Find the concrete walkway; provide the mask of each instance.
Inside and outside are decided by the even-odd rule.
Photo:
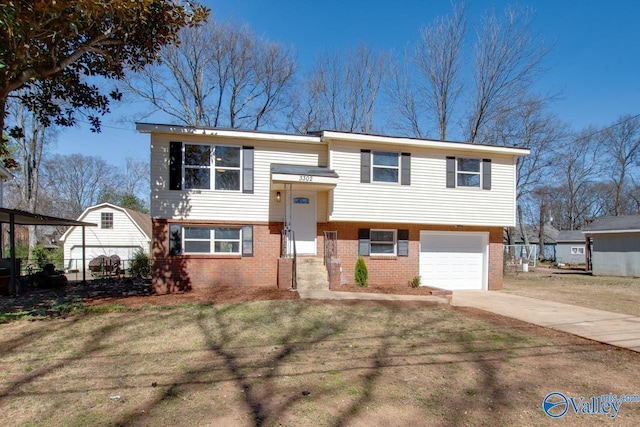
[[[537,325],[554,329],[615,346],[640,352],[640,317],[598,310],[571,305],[513,295],[492,291],[454,291],[451,306],[472,307]]]
[[[309,289],[305,290],[297,289],[301,299],[337,300],[368,300],[391,301],[415,301],[430,302],[436,304],[448,304],[451,302],[446,298],[435,296],[413,295],[403,295],[372,293],[350,292],[339,292],[327,290],[319,290]]]

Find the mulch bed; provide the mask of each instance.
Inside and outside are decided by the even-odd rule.
[[[369,285],[366,287],[360,287],[354,284],[342,284],[332,289],[333,291],[351,292],[376,293],[406,295],[428,295],[448,297],[452,295],[452,292],[447,290],[427,286],[411,287],[406,284],[386,285]]]

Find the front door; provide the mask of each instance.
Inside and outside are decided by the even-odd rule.
[[[316,194],[313,192],[305,192],[293,191],[291,203],[292,208],[291,215],[291,226],[295,234],[296,248],[297,254],[304,255],[316,255],[317,251],[316,233],[317,231],[316,206]]]

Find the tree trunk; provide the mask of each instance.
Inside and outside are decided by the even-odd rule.
[[[539,249],[538,260],[545,260],[545,240],[544,242],[545,233],[544,229],[545,225],[545,218],[544,220],[545,215],[546,205],[544,201],[541,201],[540,205],[539,220]]]

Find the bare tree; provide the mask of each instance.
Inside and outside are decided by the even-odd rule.
[[[57,203],[52,214],[70,218],[76,218],[88,207],[96,203],[101,194],[111,191],[118,187],[119,180],[116,168],[106,163],[103,159],[91,156],[85,156],[78,154],[70,155],[55,155],[43,162],[43,170],[44,186],[47,192],[56,195]]]
[[[39,172],[45,145],[54,140],[56,131],[54,127],[46,127],[39,118],[16,98],[10,98],[6,105],[8,114],[7,123],[11,129],[9,133],[9,148],[13,153],[13,157],[17,162],[17,179],[12,182],[19,199],[14,201],[13,207],[33,213],[39,212],[39,195],[40,185]],[[29,226],[29,263],[32,262],[32,253],[38,242],[36,226]]]
[[[531,12],[525,9],[521,11],[508,7],[503,18],[499,18],[493,13],[486,16],[477,35],[474,80],[475,93],[471,97],[472,109],[469,115],[468,135],[467,140],[471,142],[485,142],[486,127],[491,122],[496,122],[499,114],[518,106],[524,94],[530,92],[530,85],[537,80],[542,70],[542,61],[550,50],[531,32]]]
[[[300,113],[290,115],[290,126],[295,130],[327,128],[344,131],[370,133],[374,131],[376,108],[381,87],[387,71],[388,54],[374,52],[366,45],[360,45],[342,54],[325,54],[319,57],[311,73],[307,75],[303,86],[308,90],[308,94],[295,94],[300,97],[294,101],[294,108]]]
[[[286,105],[287,93],[291,87],[296,65],[291,50],[271,41],[259,38],[248,26],[221,22],[211,19],[205,24],[198,27],[185,28],[179,32],[179,42],[165,47],[160,52],[160,63],[145,67],[142,71],[128,74],[123,91],[133,94],[153,107],[146,115],[160,111],[186,125],[199,126],[225,126],[233,128],[245,128],[258,129],[273,123]]]
[[[592,128],[583,131],[569,141],[562,149],[558,158],[559,162],[555,172],[552,176],[556,182],[552,205],[553,216],[561,229],[573,230],[582,228],[586,220],[593,218],[597,213],[598,209],[594,189],[600,178],[601,169],[600,154],[600,148],[595,139],[596,131]]]
[[[461,71],[461,55],[467,28],[464,4],[460,3],[453,11],[451,15],[438,19],[430,26],[421,28],[421,37],[416,50],[416,62],[425,80],[425,84],[423,90],[426,107],[435,114],[440,139],[445,141],[454,105],[462,90]]]
[[[392,62],[389,72],[389,77],[386,89],[388,115],[391,127],[405,135],[409,135],[419,138],[423,138],[427,136],[426,131],[423,131],[422,119],[425,114],[424,102],[421,101],[419,91],[416,84],[417,78],[414,74],[416,73],[411,66],[412,58],[405,52],[401,60]]]
[[[518,200],[529,195],[536,189],[547,183],[555,166],[559,160],[559,147],[563,146],[569,134],[566,124],[562,123],[556,116],[547,110],[547,100],[544,98],[522,94],[518,104],[496,115],[495,119],[487,129],[485,136],[485,143],[495,145],[524,147],[530,149],[530,154],[526,156],[517,158],[516,163],[517,180],[516,185],[516,196]]]
[[[617,123],[603,130],[599,135],[599,140],[603,150],[604,160],[608,160],[609,167],[607,168],[612,186],[610,201],[611,205],[608,210],[608,214],[616,216],[628,213],[625,194],[630,184],[629,176],[637,170],[637,166],[640,159],[640,115],[634,116],[622,116]]]

